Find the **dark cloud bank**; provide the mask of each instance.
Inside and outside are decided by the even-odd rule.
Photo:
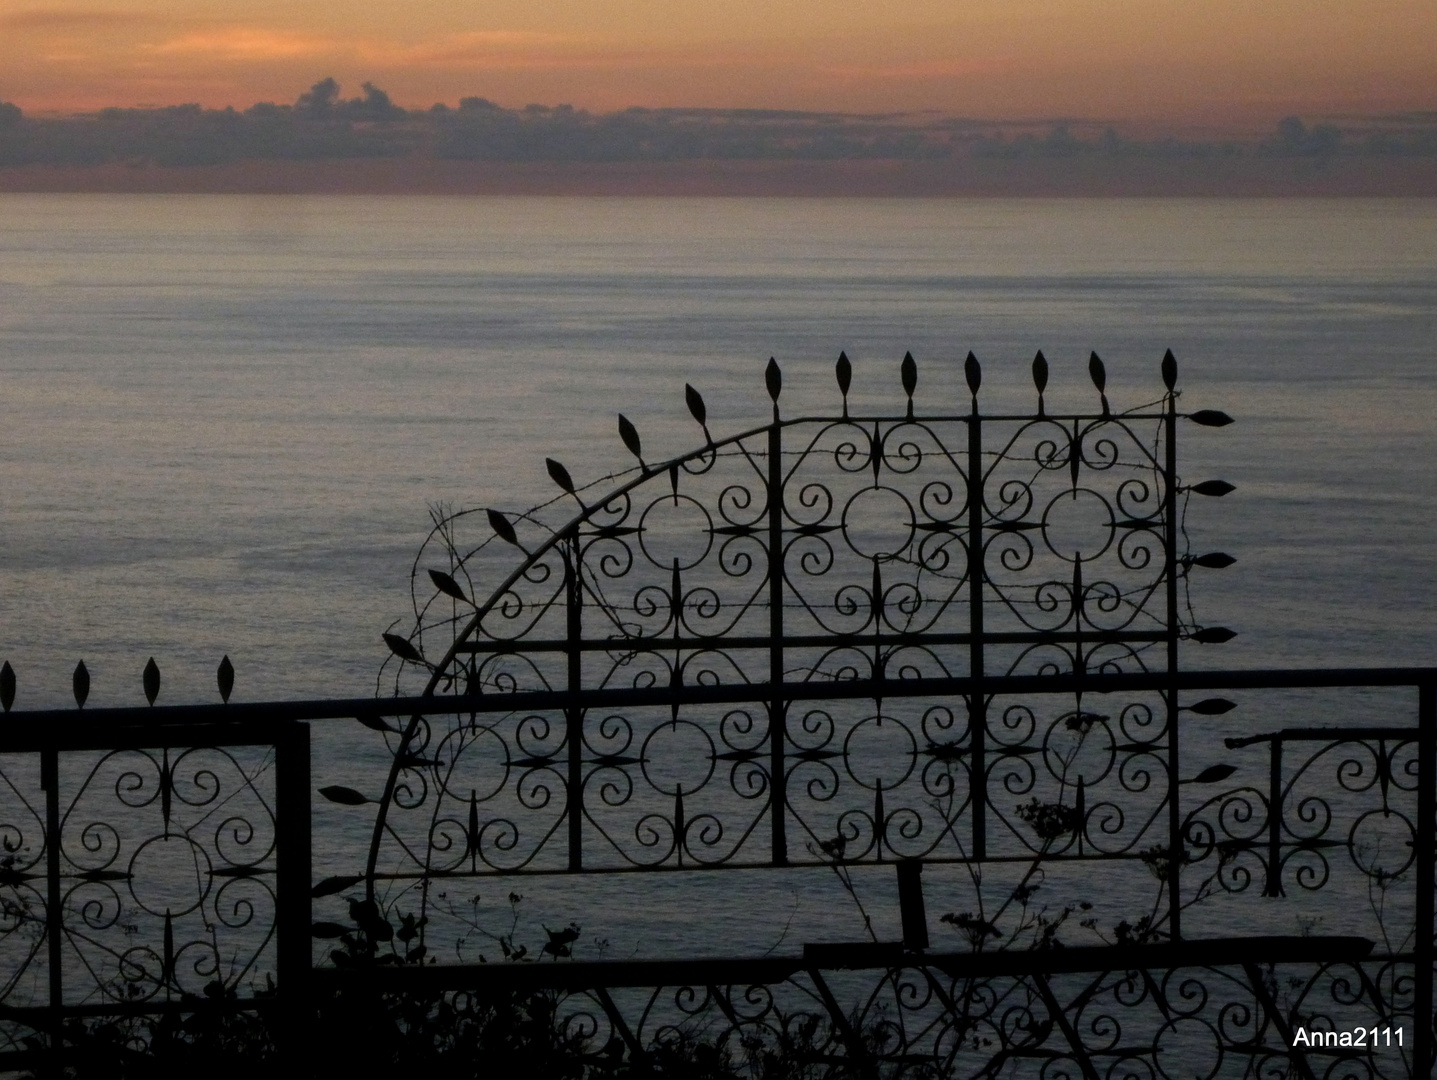
[[[597,115],[565,105],[506,109],[479,97],[464,98],[459,106],[406,111],[369,82],[358,96],[345,98],[334,79],[324,79],[291,104],[258,103],[242,111],[184,106],[108,110],[63,118],[27,117],[13,105],[0,103],[0,167],[213,168],[248,163],[390,162],[573,165],[712,163],[815,163],[911,163],[910,174],[934,175],[959,169],[1007,177],[1080,175],[1119,178],[1126,173],[1309,176],[1324,173],[1360,176],[1397,168],[1437,192],[1437,111],[1321,122],[1285,117],[1264,137],[1221,141],[1128,138],[1112,126],[1074,121],[1007,123],[921,115],[860,115],[769,110],[641,109]]]

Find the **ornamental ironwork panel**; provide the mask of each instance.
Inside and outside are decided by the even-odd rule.
[[[416,565],[416,625],[408,638],[390,634],[396,689],[429,695],[568,693],[573,705],[444,715],[442,703],[387,733],[395,764],[381,800],[370,872],[407,875],[794,863],[910,857],[956,861],[1035,849],[1032,829],[1014,823],[1011,795],[1087,801],[1103,823],[1059,850],[1039,839],[1044,855],[1117,854],[1156,844],[1172,779],[1171,698],[1158,694],[1099,712],[1070,695],[1065,703],[995,700],[984,681],[1007,676],[1175,671],[1179,638],[1222,641],[1232,632],[1184,621],[1186,577],[1193,566],[1224,567],[1231,557],[1178,550],[1181,514],[1189,493],[1226,494],[1221,480],[1183,489],[1175,473],[1177,420],[1225,425],[1221,412],[1177,413],[1176,361],[1163,358],[1164,395],[1146,407],[1117,411],[1108,402],[1103,364],[1093,356],[1094,411],[1059,415],[1046,408],[1047,361],[1034,360],[1035,409],[1026,415],[986,414],[979,407],[981,368],[971,354],[964,367],[970,396],[957,411],[921,409],[913,357],[899,365],[903,405],[888,416],[849,409],[850,363],[839,357],[840,410],[830,417],[782,417],[780,368],[767,367],[772,422],[729,439],[710,435],[702,396],[686,390],[703,445],[671,462],[647,463],[639,433],[620,416],[620,437],[640,464],[611,483],[580,487],[562,463],[548,463],[561,498],[524,516],[458,514],[441,519]],[[588,692],[668,689],[664,704],[598,703]],[[478,519],[494,538],[466,549],[459,533]],[[949,682],[979,680],[959,694]]]
[[[5,1045],[18,1052],[42,1039],[54,1047],[63,1021],[76,1016],[163,1012],[203,1002],[231,1012],[274,1002],[280,968],[293,973],[291,992],[301,991],[309,963],[307,874],[309,859],[307,733],[300,726],[247,728],[201,716],[180,728],[155,721],[107,729],[83,713],[70,715],[68,725],[8,726],[1,736],[0,790],[0,971]],[[282,892],[278,877],[285,866],[290,877]]]

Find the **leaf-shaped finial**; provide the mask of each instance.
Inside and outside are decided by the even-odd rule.
[[[1105,392],[1106,379],[1105,366],[1096,351],[1090,353],[1089,372],[1091,378],[1100,395],[1101,406],[1104,417],[1109,414],[1110,408]]]
[[[637,431],[633,424],[623,415],[619,413],[618,420],[618,425],[620,436],[626,447],[640,462],[641,468],[644,464],[641,452],[641,442]]]
[[[72,690],[78,707],[83,708],[90,689],[90,676],[87,668],[83,660],[77,663],[72,678]]]
[[[486,512],[489,524],[494,533],[505,541],[518,546],[518,540],[513,524],[498,511],[490,507]]]
[[[16,680],[14,671],[9,662],[5,661],[0,668],[0,709],[8,713],[13,705],[16,689]]]
[[[217,684],[223,702],[227,704],[233,689],[235,674],[234,668],[227,654],[222,659],[217,668]]]
[[[1198,494],[1210,497],[1221,497],[1236,490],[1235,486],[1218,478],[1193,485],[1191,490]]]
[[[545,463],[549,475],[561,489],[570,494],[575,494],[575,486],[571,476],[563,464],[552,458],[546,458]]]
[[[386,631],[382,637],[391,652],[402,660],[417,664],[423,665],[425,662],[422,656],[414,645],[404,637]]]
[[[966,381],[971,394],[976,398],[981,384],[981,367],[974,353],[970,351],[967,355],[964,368]]]
[[[772,401],[776,404],[781,392],[782,380],[781,371],[775,358],[771,357],[765,369],[765,383],[767,391]]]
[[[1209,627],[1198,630],[1191,634],[1191,639],[1203,644],[1220,644],[1230,640],[1236,636],[1236,632],[1227,627]]]
[[[1168,348],[1163,356],[1161,364],[1161,375],[1166,388],[1171,392],[1175,387],[1177,376],[1177,362],[1172,351]]]
[[[1201,426],[1216,427],[1222,427],[1234,423],[1233,418],[1220,410],[1204,410],[1192,413],[1187,418]]]
[[[846,399],[851,384],[852,374],[851,364],[845,352],[841,351],[835,366],[835,374],[841,395]]]
[[[1048,362],[1040,349],[1035,355],[1032,365],[1032,375],[1035,386],[1041,398],[1045,391],[1049,376]]]
[[[435,587],[441,592],[453,598],[468,603],[468,598],[462,588],[452,576],[446,572],[430,569],[428,574]]]
[[[1097,390],[1102,395],[1105,391],[1106,377],[1104,363],[1095,351],[1090,353],[1089,368],[1089,374]]]
[[[705,403],[700,393],[690,385],[686,383],[685,388],[686,402],[691,414],[700,425],[709,444],[713,443],[712,437],[708,430],[706,423],[707,414]]]
[[[706,405],[699,391],[689,384],[685,384],[685,397],[687,406],[694,419],[702,426],[706,427]]]
[[[160,671],[153,657],[150,657],[142,673],[142,682],[145,695],[149,704],[153,705],[158,695],[161,684],[161,676]]]
[[[362,805],[368,802],[372,801],[356,790],[342,785],[332,785],[318,789],[318,793],[329,801],[342,805]]]
[[[917,377],[916,362],[912,356],[911,352],[906,352],[901,367],[901,375],[902,385],[907,397],[911,399],[916,388]]]
[[[1235,557],[1225,552],[1213,552],[1192,558],[1192,564],[1209,569],[1222,569],[1232,565],[1236,562]]]

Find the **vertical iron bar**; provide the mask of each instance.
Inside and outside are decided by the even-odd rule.
[[[1268,856],[1267,879],[1264,891],[1264,896],[1277,897],[1282,895],[1280,879],[1280,861],[1282,782],[1282,744],[1280,736],[1273,736],[1270,740],[1270,768],[1268,802]]]
[[[310,731],[307,723],[291,722],[284,725],[275,741],[275,782],[277,853],[276,898],[276,983],[281,1006],[279,1047],[285,1060],[305,1066],[304,1057],[313,1023],[310,983],[312,960],[310,757]]]
[[[582,730],[584,711],[575,703],[566,710],[566,739],[568,746],[567,798],[569,869],[573,873],[582,869]],[[579,548],[577,530],[569,539],[569,554],[565,559],[566,591],[567,687],[570,694],[577,696],[582,688],[582,653],[580,647],[582,635],[582,591],[579,576]]]
[[[60,845],[60,819],[58,769],[58,748],[51,746],[41,750],[41,782],[46,804],[46,854],[47,914],[46,924],[49,968],[50,1053],[45,1072],[56,1077],[61,1075],[63,1033],[61,1011],[63,1004],[62,961],[62,940],[63,930]]]
[[[982,683],[984,672],[984,636],[983,479],[981,420],[975,391],[968,427],[968,565],[970,612],[970,677],[975,681],[969,702],[969,718],[971,738],[970,787],[972,809],[972,858],[986,858],[986,726],[987,702]]]
[[[772,861],[775,866],[787,866],[785,748],[786,734],[786,705],[776,689],[784,682],[784,655],[782,514],[783,508],[782,440],[778,408],[775,402],[773,421],[769,429],[768,443],[769,589],[770,617],[770,684],[774,691],[769,703],[770,767],[772,822]]]
[[[1178,636],[1179,628],[1177,574],[1178,566],[1176,410],[1176,392],[1170,389],[1167,394],[1164,424],[1165,457],[1164,462],[1164,495],[1167,626],[1167,673],[1174,681],[1178,670]],[[1168,739],[1169,845],[1168,890],[1170,938],[1174,941],[1181,941],[1181,874],[1185,856],[1185,848],[1181,834],[1181,819],[1179,775],[1179,729],[1178,690],[1171,682],[1166,693]]]
[[[1414,954],[1415,973],[1414,1004],[1413,1077],[1429,1075],[1434,1063],[1434,888],[1437,836],[1437,682],[1428,681],[1419,686],[1419,776],[1417,789],[1416,871],[1417,875]]]

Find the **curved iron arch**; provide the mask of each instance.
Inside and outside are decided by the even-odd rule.
[[[586,503],[562,467],[551,462],[550,473],[581,508],[529,549],[521,544],[510,519],[491,511],[490,522],[499,536],[523,550],[524,557],[464,620],[451,622],[452,639],[439,662],[430,664],[412,644],[410,657],[390,642],[402,661],[423,664],[429,674],[422,694],[440,699],[447,688],[483,691],[476,661],[465,671],[460,658],[483,642],[485,620],[512,601],[515,614],[525,609],[516,589],[528,580],[555,589],[577,588],[583,598],[585,561],[595,545],[618,540],[617,525],[635,517],[634,492],[667,475],[671,484],[650,505],[680,500],[679,480],[711,474],[723,459],[742,460],[751,472],[742,507],[752,520],[733,522],[721,512],[707,517],[708,557],[718,535],[754,541],[738,576],[747,576],[757,555],[769,558],[768,575],[745,600],[739,616],[766,610],[775,629],[770,635],[684,634],[684,604],[703,588],[685,591],[677,559],[670,590],[656,585],[647,610],[655,617],[666,599],[673,625],[663,635],[626,632],[617,608],[592,589],[593,607],[609,616],[610,637],[571,643],[570,655],[620,646],[632,657],[660,648],[675,651],[670,683],[686,686],[687,664],[700,657],[728,659],[748,700],[763,705],[788,679],[782,656],[807,649],[812,656],[802,679],[881,684],[870,717],[846,719],[841,751],[832,747],[839,728],[830,711],[809,709],[795,728],[751,738],[760,721],[740,707],[695,727],[708,739],[709,777],[719,761],[729,762],[731,795],[768,801],[739,833],[742,846],[769,810],[774,818],[772,864],[787,863],[781,819],[791,814],[787,793],[795,784],[818,802],[830,802],[845,783],[830,761],[840,759],[852,784],[874,794],[872,807],[849,807],[839,816],[831,839],[793,813],[809,843],[831,856],[834,842],[844,858],[900,856],[902,843],[924,834],[956,837],[956,821],[966,813],[982,815],[985,798],[959,794],[954,769],[981,752],[986,719],[932,721],[934,702],[916,725],[885,713],[882,702],[903,699],[902,681],[984,675],[984,655],[1002,657],[998,671],[1119,670],[1144,663],[1145,653],[1165,647],[1171,662],[1178,637],[1189,632],[1177,609],[1177,583],[1192,561],[1176,551],[1178,490],[1171,444],[1176,411],[1175,366],[1165,357],[1166,393],[1153,406],[1113,413],[1104,392],[1100,361],[1092,371],[1102,407],[1096,412],[1061,415],[1046,412],[1043,395],[1047,372],[1034,363],[1039,399],[1035,413],[999,416],[979,413],[977,393],[981,372],[971,354],[967,370],[972,398],[970,411],[927,416],[914,414],[915,363],[906,357],[901,374],[908,401],[904,413],[855,416],[848,411],[846,357],[837,366],[844,407],[840,415],[780,418],[778,367],[770,361],[767,383],[774,406],[773,421],[718,441],[709,436],[702,398],[689,387],[689,407],[705,433],[704,446],[654,465],[644,462],[636,430],[620,416],[620,436],[639,460],[638,469],[594,502]],[[632,759],[634,729],[621,715],[598,721],[595,737],[609,746],[592,745],[581,721],[556,742],[552,723],[538,713],[517,721],[515,742],[525,721],[538,752],[513,754],[506,745],[503,784],[510,784],[510,766],[529,769],[531,809],[551,809],[554,789],[566,787],[566,804],[540,840],[543,845],[566,819],[571,833],[584,826],[582,798],[586,784],[598,783],[601,799],[627,804],[636,764],[654,791],[675,797],[671,813],[647,814],[634,826],[638,843],[683,866],[693,829],[700,851],[711,854],[726,830],[713,814],[691,812],[696,791],[649,777],[646,754],[657,727]],[[871,475],[861,492],[893,492],[906,501],[907,523],[898,549],[861,551],[850,534],[847,512],[858,495],[848,497],[837,526],[828,521],[839,501],[825,482],[799,477],[804,463],[823,458],[835,475]],[[372,836],[365,880],[371,900],[391,807],[407,795],[411,809],[427,801],[427,782],[419,777],[420,790],[403,787],[401,776],[417,767],[434,769],[426,718],[416,714],[400,732]],[[477,824],[478,789],[471,791],[468,823],[459,809],[445,818],[437,809],[444,795],[436,775],[435,808],[416,877],[428,881],[436,849],[450,854],[461,840],[472,872],[479,872],[477,846],[486,843],[517,844],[515,822],[500,818]],[[874,734],[886,723],[909,734],[907,772],[865,780],[853,772],[850,748],[865,725]],[[911,583],[882,576],[904,560],[919,578],[925,573],[944,582],[949,594],[937,605],[952,610],[965,605],[960,593],[980,581],[980,603],[965,603],[966,632],[929,624],[914,632],[913,618],[930,601]],[[1097,505],[1097,550],[1065,557],[1052,539],[1059,528],[1048,519],[1059,498]],[[845,581],[826,605],[809,604],[788,572],[820,578],[832,571],[837,557],[829,536],[836,531],[852,551],[844,556],[866,576]],[[896,790],[912,778],[927,797],[948,797],[952,814],[930,829],[910,807],[893,807]],[[880,476],[911,477],[931,461],[951,470],[938,487],[921,486],[912,499],[879,483]],[[781,659],[750,680],[730,654],[739,650],[777,654]],[[1025,746],[990,739],[991,768],[1024,761]],[[529,638],[524,634],[490,640],[492,656],[523,658]],[[1164,731],[1158,730],[1138,748],[1161,771]],[[1038,574],[1036,582],[1020,580],[1037,562],[1065,564],[1070,575]],[[627,541],[613,566],[615,579],[624,577],[638,559]],[[513,679],[497,687],[508,704],[521,709],[525,693]],[[810,622],[811,634],[794,634],[785,627],[785,608]],[[812,435],[798,450],[783,448],[784,434],[809,428]],[[1093,836],[1120,850],[1132,850],[1143,833],[1113,838]],[[642,547],[644,510],[623,531]],[[552,595],[524,628],[529,632],[555,608]],[[1060,491],[1048,498],[1035,498],[1034,487],[1057,480]],[[1104,555],[1115,561],[1117,574],[1091,575]],[[713,730],[739,732],[739,744],[714,743]],[[1126,767],[1114,757],[1094,773],[1120,775]],[[998,813],[999,833],[1016,835],[1018,827]],[[1193,414],[1198,423],[1227,423],[1221,414]],[[1017,460],[1029,463],[1025,476],[1002,471]],[[666,724],[677,733],[680,705],[673,703]],[[1151,825],[1157,814],[1148,807],[1132,818]],[[774,700],[768,724],[792,702]],[[1111,493],[1100,490],[1103,480],[1126,477]],[[842,430],[848,441],[826,445],[823,438]],[[1005,626],[983,625],[985,607]],[[570,690],[596,690],[580,677]],[[850,625],[825,625],[822,612]],[[699,677],[721,682],[711,665]],[[1150,425],[1152,447],[1136,426]],[[416,605],[420,635],[426,609]],[[995,442],[984,437],[995,428],[1003,429]],[[557,752],[568,752],[568,776]],[[978,846],[959,857],[983,857]],[[1139,584],[1116,580],[1129,571]],[[964,436],[945,440],[938,428]],[[1059,774],[1060,791],[1073,781]],[[767,505],[751,506],[761,492]],[[533,511],[519,520],[538,521]]]

